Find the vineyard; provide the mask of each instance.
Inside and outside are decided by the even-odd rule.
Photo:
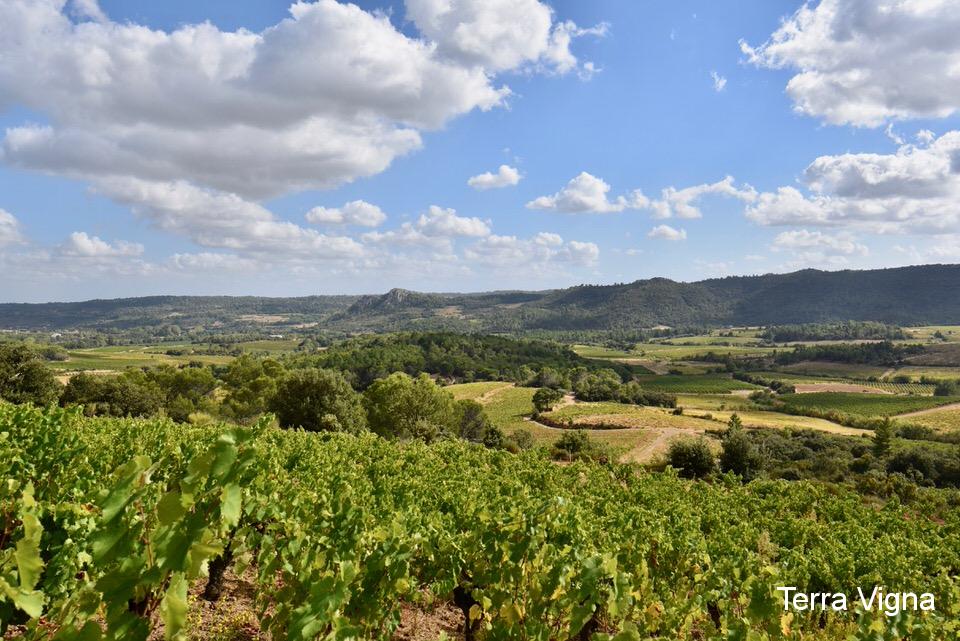
[[[727,375],[664,375],[653,377],[642,377],[638,379],[641,385],[646,389],[662,392],[690,394],[722,394],[742,390],[760,390],[760,386],[734,379]]]
[[[782,397],[788,408],[815,409],[826,411],[836,411],[860,417],[891,416],[933,408],[958,402],[960,399],[952,397],[926,397],[916,396],[870,395],[836,392],[818,392],[816,393],[786,395]]]
[[[638,474],[634,468],[583,464],[557,466],[535,451],[516,455],[453,441],[434,444],[387,441],[374,436],[322,435],[276,429],[263,421],[253,428],[189,427],[165,421],[85,419],[77,412],[2,405],[0,409],[0,511],[0,620],[8,635],[30,639],[189,639],[190,587],[202,584],[213,599],[226,568],[256,576],[255,602],[260,629],[272,639],[392,639],[404,606],[425,609],[451,600],[461,610],[467,639],[586,639],[623,641],[645,639],[954,639],[960,628],[960,514],[934,494],[907,509],[894,500],[880,508],[843,489],[779,481],[702,483],[681,480],[672,474]],[[885,588],[936,595],[937,612],[886,617],[882,612],[783,613],[777,585],[809,591]]]

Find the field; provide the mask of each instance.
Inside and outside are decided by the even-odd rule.
[[[642,377],[638,379],[644,389],[672,393],[699,394],[717,394],[743,390],[756,390],[761,389],[759,386],[733,379],[728,375],[710,374],[708,375],[668,375],[653,377]]]
[[[482,640],[584,638],[607,640],[731,638],[830,641],[849,638],[954,639],[960,619],[958,580],[948,569],[960,567],[960,512],[949,509],[927,519],[896,503],[879,510],[848,490],[803,482],[758,481],[748,485],[683,481],[671,473],[637,475],[594,464],[555,465],[535,451],[515,455],[453,441],[434,444],[276,430],[262,423],[254,428],[190,427],[159,421],[83,419],[66,413],[0,406],[1,473],[25,484],[3,498],[16,515],[0,550],[18,572],[3,575],[16,586],[4,593],[34,631],[62,622],[58,638],[186,639],[200,625],[221,626],[223,638],[402,640],[400,625],[442,617],[452,638],[462,639],[455,622],[477,627]],[[936,612],[887,618],[883,612],[782,618],[777,586],[787,584],[811,591],[818,585],[911,585],[936,594]],[[210,585],[236,590],[228,597],[198,597]],[[226,571],[227,583],[215,582],[213,568]],[[454,605],[469,597],[461,615]]]
[[[230,362],[233,357],[225,356],[193,355],[175,356],[164,353],[165,349],[176,349],[177,346],[170,345],[162,347],[140,346],[123,346],[103,347],[68,351],[68,360],[47,362],[48,367],[63,371],[98,370],[114,370],[118,371],[131,367],[139,367],[163,365],[185,365],[191,362],[201,362],[207,364],[222,364]]]
[[[825,362],[802,362],[789,365],[783,367],[783,371],[790,373],[843,378],[866,379],[872,377],[880,378],[888,373],[889,369],[884,367],[860,364]]]
[[[960,430],[960,408],[935,410],[911,416],[907,420],[912,423],[923,425],[940,432],[951,432]]]
[[[852,415],[862,417],[891,416],[929,409],[944,405],[960,402],[960,398],[952,397],[932,397],[854,394],[825,392],[821,393],[785,395],[782,398],[788,406],[804,409],[836,410]]]

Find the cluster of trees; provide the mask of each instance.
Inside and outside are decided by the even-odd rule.
[[[667,461],[682,476],[689,478],[705,478],[717,472],[732,472],[746,481],[762,476],[792,480],[802,479],[855,484],[862,492],[885,496],[895,493],[910,492],[918,486],[949,488],[960,488],[960,448],[937,448],[916,446],[894,447],[895,428],[888,419],[878,426],[872,439],[859,439],[810,430],[744,430],[738,416],[734,413],[726,431],[721,436],[721,450],[718,456],[704,438],[674,441],[668,453]]]
[[[816,323],[770,326],[761,333],[760,337],[772,342],[780,343],[784,342],[842,340],[877,340],[886,341],[907,339],[908,337],[902,328],[884,323],[869,321],[847,321],[834,323]]]
[[[90,416],[145,417],[162,413],[179,422],[203,420],[215,415],[242,423],[252,421],[264,413],[274,412],[282,426],[309,430],[357,433],[369,430],[389,438],[416,438],[428,441],[456,437],[494,447],[504,446],[504,434],[492,424],[481,404],[470,400],[457,400],[424,372],[415,377],[399,371],[377,380],[360,393],[341,371],[318,368],[286,368],[276,360],[242,356],[217,373],[205,366],[175,368],[170,366],[128,370],[115,375],[75,374],[65,386],[59,383],[35,351],[24,345],[4,345],[0,347],[0,398],[9,402],[82,406]],[[221,403],[214,395],[219,386],[225,392]]]
[[[430,332],[371,336],[345,341],[316,354],[296,357],[289,362],[290,367],[319,367],[343,371],[355,388],[364,389],[378,379],[398,371],[413,375],[426,373],[457,381],[502,380],[541,386],[552,386],[567,383],[574,371],[597,369],[605,365],[577,356],[568,346],[537,340],[520,340],[497,336]],[[630,366],[605,364],[625,379],[637,369]]]
[[[823,345],[799,345],[792,351],[783,351],[776,354],[775,360],[777,364],[782,365],[812,361],[822,361],[889,366],[898,366],[908,357],[922,354],[925,350],[922,345],[898,345],[888,341],[870,343]]]
[[[645,389],[636,380],[631,380],[624,383],[616,372],[610,369],[601,369],[591,372],[579,372],[571,382],[571,387],[578,400],[590,402],[597,401],[612,401],[642,405],[666,407],[676,407],[677,399],[675,395]]]

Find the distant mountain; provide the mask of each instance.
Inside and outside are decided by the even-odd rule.
[[[338,331],[391,331],[405,329],[445,329],[465,331],[594,330],[701,325],[760,325],[851,320],[871,320],[903,325],[960,323],[960,265],[929,265],[865,271],[836,271],[805,270],[792,273],[722,278],[686,283],[659,278],[606,286],[588,285],[538,292],[496,292],[472,294],[433,294],[394,289],[380,296],[315,296],[299,298],[222,297],[160,297],[43,304],[0,304],[0,328],[44,330],[87,328],[123,329],[175,325],[181,328],[241,330],[264,326],[289,327],[317,326]]]

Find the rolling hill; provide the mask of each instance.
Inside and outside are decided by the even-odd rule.
[[[656,278],[615,285],[585,285],[537,292],[423,293],[395,289],[378,296],[313,296],[296,298],[168,296],[66,303],[26,304],[0,304],[0,328],[34,330],[91,328],[116,329],[170,325],[230,330],[266,326],[288,327],[314,325],[340,331],[390,331],[404,329],[442,329],[497,332],[513,331],[635,329],[659,325],[680,326],[760,325],[848,320],[871,320],[903,325],[960,323],[960,265],[928,265],[865,271],[835,271],[806,270],[785,274],[729,277],[688,283]]]

